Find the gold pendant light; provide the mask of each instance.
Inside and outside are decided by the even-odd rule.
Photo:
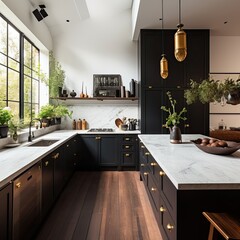
[[[177,26],[178,29],[176,33],[175,32],[174,41],[174,46],[175,50],[174,51],[175,57],[177,60],[177,61],[181,62],[186,58],[187,54],[187,47],[186,32],[181,28],[184,26],[181,22],[181,0],[179,0],[179,24]]]
[[[165,56],[167,56],[164,53],[164,38],[163,36],[164,32],[163,17],[163,0],[162,1],[162,20],[161,18],[162,22],[162,50],[163,54],[161,55],[162,57],[160,61],[160,74],[163,79],[166,79],[168,76],[168,62]]]

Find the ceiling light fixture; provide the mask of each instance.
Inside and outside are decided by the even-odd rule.
[[[37,9],[36,9],[32,12],[38,21],[40,21],[44,18],[48,16],[48,15],[45,9],[46,7],[46,6],[42,4],[43,5],[39,5],[40,9],[40,11]]]
[[[168,76],[168,62],[165,56],[167,56],[164,53],[164,25],[163,20],[164,22],[163,11],[163,0],[162,1],[162,18],[159,20],[162,20],[162,55],[161,55],[162,57],[160,61],[160,74],[163,79],[166,79]]]
[[[184,26],[181,22],[181,0],[179,0],[179,24],[177,26],[178,29],[176,33],[175,32],[174,41],[175,49],[174,51],[175,57],[177,60],[177,61],[181,62],[186,58],[187,54],[187,45],[186,34],[184,30],[181,28]]]

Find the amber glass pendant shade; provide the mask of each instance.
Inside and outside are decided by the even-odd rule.
[[[178,27],[178,29],[176,33],[175,32],[174,41],[174,45],[175,49],[174,51],[175,57],[177,60],[177,61],[181,62],[186,58],[187,54],[187,42],[186,37],[187,39],[186,32],[182,29],[183,25],[184,24],[180,24],[176,27]]]
[[[160,61],[160,74],[163,79],[166,79],[168,76],[168,62],[165,56],[165,54],[162,54],[162,57]]]

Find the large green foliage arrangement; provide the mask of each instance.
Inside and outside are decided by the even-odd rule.
[[[50,97],[57,97],[59,92],[59,87],[63,87],[63,86],[65,79],[65,72],[62,68],[60,63],[58,62],[54,56],[52,50],[49,54],[49,93]]]

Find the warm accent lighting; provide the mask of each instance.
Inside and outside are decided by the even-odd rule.
[[[163,14],[163,0],[162,1],[162,19],[159,20],[162,20],[162,52],[163,52],[161,56],[162,56],[162,59],[160,61],[160,74],[163,79],[166,79],[168,76],[168,62],[165,56],[167,56],[164,53],[164,28],[163,19],[164,21]]]
[[[175,50],[174,51],[175,57],[177,60],[177,61],[181,62],[186,58],[187,54],[187,45],[186,34],[184,30],[181,28],[184,26],[181,22],[181,0],[179,0],[179,24],[177,25],[178,29],[176,33],[175,32],[174,41]]]
[[[168,62],[166,58],[165,59],[165,54],[162,54],[162,58],[160,62],[160,74],[163,79],[166,79],[168,76]]]

